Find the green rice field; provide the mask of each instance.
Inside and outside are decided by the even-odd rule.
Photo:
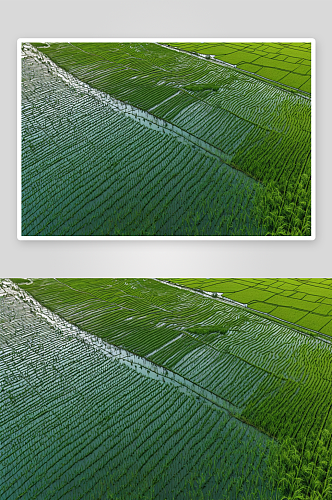
[[[159,279],[78,279],[74,278],[30,279],[17,278],[0,280],[0,312],[1,414],[0,499],[159,499],[276,499],[330,499],[332,494],[332,410],[331,399],[332,345],[328,335],[258,313],[218,292],[203,291],[204,280],[191,280],[192,289]],[[310,296],[329,297],[330,280],[275,280],[271,289],[287,290],[286,285],[298,282],[310,303]],[[264,280],[215,280],[211,286],[214,291],[217,283],[236,287],[263,293]],[[292,305],[292,297],[275,292],[273,297],[282,297]]]
[[[258,279],[254,279],[174,279],[176,283],[189,287],[199,288],[206,291],[223,293],[227,298],[247,304],[251,308],[264,312],[285,320],[328,335],[332,335],[332,279]]]
[[[182,50],[203,55],[212,56],[216,59],[234,65],[238,70],[246,71],[304,92],[311,93],[311,43],[262,43],[257,42],[253,43],[183,43],[169,44]]]
[[[21,232],[24,236],[311,236],[311,95],[305,90],[261,77],[258,71],[250,73],[216,61],[195,56],[189,49],[180,51],[161,43],[86,43],[68,42],[56,43],[24,42],[21,49]],[[310,64],[310,44],[296,45],[286,49],[305,54]],[[239,55],[253,49],[236,44]],[[226,44],[219,43],[216,48],[223,50]],[[267,54],[271,44],[266,44]],[[273,57],[267,61],[279,61]]]

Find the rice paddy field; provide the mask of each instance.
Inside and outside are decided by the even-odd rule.
[[[214,58],[218,61],[226,62],[234,66],[239,70],[246,71],[284,85],[310,93],[311,91],[311,50],[310,43],[221,43],[182,43],[184,42],[170,45],[179,49],[201,55],[209,56]]]
[[[23,42],[21,48],[21,236],[311,236],[311,43],[248,43],[189,44],[141,43],[81,43],[73,42]]]
[[[176,283],[192,288],[198,288],[205,291],[221,293],[232,300],[244,303],[249,307],[285,320],[328,335],[332,335],[332,279],[259,279],[175,279]]]
[[[131,279],[15,279],[0,281],[0,310],[1,418],[0,495],[1,499],[207,499],[332,499],[332,378],[332,348],[330,335],[263,313],[229,297],[232,281],[238,293],[261,294],[261,303],[268,303],[266,280],[197,280]],[[321,306],[332,291],[331,280],[292,280],[274,279],[269,288],[274,290],[272,297],[278,307],[278,297],[285,298],[283,307],[293,308],[292,295],[303,292],[303,311],[313,296]]]

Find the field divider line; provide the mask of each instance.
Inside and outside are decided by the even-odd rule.
[[[227,352],[228,355],[234,357],[252,367],[264,372],[265,373],[280,380],[286,381],[291,380],[281,375],[278,375],[271,371],[255,364],[240,356],[236,354],[231,352]],[[196,341],[215,352],[220,355],[224,355],[226,353],[223,351],[221,351],[217,348],[207,343],[202,340],[197,336],[186,331],[184,331],[185,334],[192,339],[196,340]]]
[[[230,305],[234,305],[240,307],[245,308],[249,307],[247,305],[233,300],[223,296],[223,293],[217,292],[212,292],[201,290],[196,289],[188,287],[176,283],[168,280],[158,278],[154,278],[156,282],[157,281],[164,284],[180,289],[184,289],[191,292],[195,293],[200,296],[216,299],[224,303],[226,303]],[[217,294],[217,296],[214,295]]]
[[[245,75],[247,75],[271,85],[275,86],[285,91],[293,94],[296,93],[296,95],[305,99],[311,101],[311,94],[305,91],[303,91],[295,87],[290,86],[257,74],[257,73],[252,72],[239,68],[235,65],[218,59],[213,55],[195,53],[166,44],[155,42],[157,46],[158,45],[171,50],[189,55],[193,57],[225,67],[236,71]]]
[[[128,351],[122,347],[113,345],[93,334],[84,331],[44,306],[40,303],[31,295],[9,279],[4,279],[0,281],[0,290],[20,301],[27,303],[33,313],[45,320],[69,339],[73,337],[94,348],[96,352],[100,352],[108,357],[112,358],[147,377],[152,378],[163,383],[167,382],[176,387],[182,392],[190,395],[194,397],[200,397],[215,408],[225,411],[241,423],[253,428],[258,432],[271,438],[276,439],[241,417],[241,410],[227,400],[208,390],[173,371],[165,367],[152,362],[146,358],[135,353]]]
[[[163,345],[152,352],[146,355],[146,359],[147,358],[153,355],[171,344],[184,336],[184,333],[181,333],[180,335]]]
[[[137,107],[119,100],[102,91],[95,89],[72,75],[56,64],[44,54],[28,43],[25,43],[22,49],[23,57],[31,57],[39,63],[45,64],[50,72],[54,75],[60,78],[67,84],[79,92],[87,94],[95,98],[115,111],[121,113],[150,129],[170,135],[182,143],[194,147],[198,148],[206,154],[228,166],[230,170],[234,170],[242,173],[245,177],[253,180],[253,182],[260,183],[260,181],[243,171],[235,165],[231,163],[232,156],[227,153],[177,126],[167,121]]]
[[[181,289],[185,289],[191,292],[195,293],[201,297],[207,296],[208,298],[212,298],[224,303],[228,305],[233,305],[251,310],[247,306],[247,304],[243,304],[239,302],[233,301],[225,297],[217,297],[213,295],[218,292],[200,291],[187,287],[180,285],[175,284],[166,280],[156,279],[155,280],[162,283]],[[229,355],[234,357],[253,367],[281,380],[286,381],[289,380],[282,376],[276,374],[271,371],[259,366],[254,364],[238,355],[234,353],[228,352]],[[185,330],[184,329],[184,334],[189,337],[195,340],[201,344],[220,354],[225,354],[215,347],[205,342],[201,339],[196,336]],[[222,293],[218,293],[218,295],[223,295]]]
[[[181,93],[181,90],[179,90],[179,91],[154,106],[148,109],[147,112],[149,112],[154,109],[162,105],[166,102],[167,102],[171,99],[172,99]]]
[[[246,304],[241,303],[228,298],[224,296],[222,292],[212,292],[201,290],[195,289],[166,280],[155,278],[155,280],[170,286],[177,288],[186,290],[197,294],[202,297],[207,297],[232,306],[245,308],[249,312],[267,319],[271,319],[271,321],[277,322],[285,326],[291,325],[292,329],[308,337],[313,338],[322,342],[332,345],[332,340],[331,336],[303,326],[295,323],[290,322],[281,318],[276,317],[268,313],[256,310],[251,308]]]
[[[227,67],[231,69],[237,69],[237,66],[235,65],[219,59],[216,59],[214,55],[207,55],[189,51],[174,46],[159,42],[155,42],[157,46],[158,45],[164,48],[172,50],[181,53],[203,60],[207,62],[212,62],[219,65]]]

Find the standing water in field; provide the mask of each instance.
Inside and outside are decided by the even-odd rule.
[[[258,182],[226,163],[230,163],[230,155],[198,135],[192,134],[188,128],[173,123],[95,89],[58,67],[36,49],[25,45],[22,60],[22,236],[62,235],[93,236],[118,235],[167,235],[171,236],[228,235],[261,235],[264,231],[256,205],[262,187]]]
[[[0,326],[2,377],[2,423],[0,434],[2,445],[0,489],[2,499],[11,500],[24,496],[39,499],[106,499],[113,495],[116,499],[181,499],[185,497],[196,499],[210,495],[222,499],[237,498],[256,499],[258,493],[269,499],[273,493],[264,472],[272,441],[262,433],[233,417],[226,411],[196,394],[182,391],[176,383],[152,377],[123,363],[119,355],[114,355],[97,346],[97,342],[87,342],[89,334],[78,335],[76,329],[59,318],[59,327],[54,320],[57,316],[41,317],[45,310],[16,289],[6,284],[0,298]]]

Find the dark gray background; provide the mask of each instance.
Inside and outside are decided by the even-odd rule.
[[[332,242],[331,227],[332,205],[332,173],[330,153],[332,143],[331,120],[331,2],[322,0],[310,1],[291,0],[259,1],[164,0],[100,1],[69,0],[63,1],[14,0],[2,3],[1,56],[2,61],[1,82],[1,154],[0,179],[0,277],[29,276],[106,276],[110,277],[131,276],[156,276],[275,277],[332,277]],[[25,37],[178,37],[290,37],[315,38],[317,52],[317,141],[316,146],[317,214],[316,241],[18,241],[16,237],[17,202],[16,198],[17,162],[16,127],[16,40]]]

